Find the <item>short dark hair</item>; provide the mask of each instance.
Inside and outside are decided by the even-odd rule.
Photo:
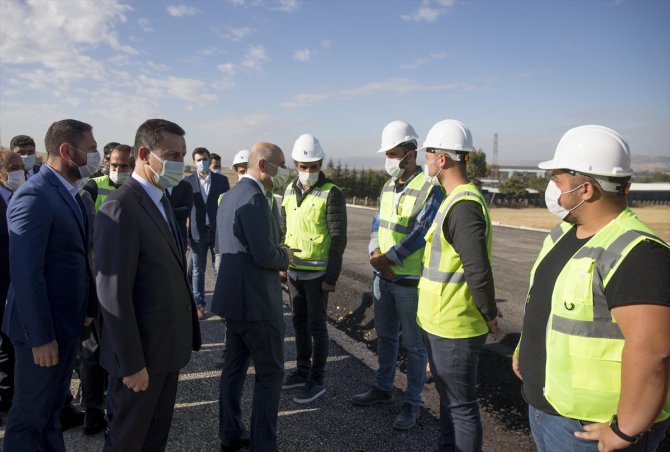
[[[417,149],[417,145],[415,141],[411,140],[413,141],[408,141],[400,144],[400,145],[397,146],[405,149],[406,152],[413,151]]]
[[[134,145],[134,156],[137,160],[137,154],[141,146],[147,147],[153,150],[163,144],[164,140],[163,132],[165,132],[181,136],[185,136],[185,131],[177,124],[167,120],[161,119],[149,119],[142,124],[138,129],[136,133]]]
[[[66,119],[52,123],[47,132],[45,138],[45,144],[46,150],[49,155],[55,156],[59,156],[59,148],[62,143],[67,142],[71,144],[77,143],[83,135],[84,133],[92,131],[92,126],[86,123],[72,119]]]
[[[109,142],[104,146],[103,151],[103,155],[105,159],[109,159],[112,150],[116,148],[116,147],[120,145],[120,143],[116,142]]]
[[[123,144],[119,144],[117,143],[110,151],[110,157],[112,151],[118,151],[123,152],[129,154],[131,154],[132,150],[133,150],[131,146]]]
[[[17,135],[11,139],[10,146],[10,150],[13,151],[15,147],[21,147],[29,145],[35,146],[35,144],[34,140],[30,136],[24,135]]]
[[[207,154],[207,157],[210,158],[210,154],[209,150],[203,147],[198,147],[194,149],[192,153],[192,158],[194,159],[196,155],[200,155]]]
[[[210,160],[219,160],[217,161],[221,162],[221,156],[215,153],[211,153],[210,156]]]

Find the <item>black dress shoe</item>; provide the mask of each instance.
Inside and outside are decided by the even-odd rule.
[[[78,426],[82,425],[84,422],[84,413],[78,410],[71,405],[65,405],[61,411],[60,416],[61,427],[62,431],[65,431]]]
[[[86,435],[94,435],[106,429],[107,427],[107,421],[103,418],[98,418],[91,420],[87,418],[84,426],[83,433]]]
[[[250,437],[248,432],[246,432],[236,439],[232,440],[221,441],[220,446],[220,452],[233,452],[244,448],[248,448],[250,443]]]

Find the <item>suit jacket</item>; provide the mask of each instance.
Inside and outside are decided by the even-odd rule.
[[[94,244],[96,265],[96,278],[103,321],[101,348],[101,364],[112,374],[119,376],[131,375],[146,367],[150,375],[178,371],[188,363],[192,350],[199,350],[201,342],[199,324],[187,276],[185,258],[164,217],[140,183],[131,178],[108,197],[95,218]]]
[[[86,218],[78,204],[53,172],[43,164],[39,173],[33,176],[14,193],[8,207],[10,272],[12,276],[3,323],[3,330],[14,342],[31,347],[43,345],[53,340],[68,341],[77,339],[82,331],[85,314],[93,318],[97,310],[97,301],[94,282],[88,257],[90,244]]]
[[[7,205],[3,197],[0,194],[0,277],[0,321],[1,323],[4,316],[6,298],[10,280],[9,263],[9,238],[6,215]]]
[[[208,237],[205,235],[206,213],[209,219],[209,224],[212,230],[216,232],[216,227],[218,204],[218,199],[220,195],[226,192],[230,189],[229,183],[227,177],[216,173],[210,172],[210,187],[206,203],[201,192],[197,172],[188,176],[184,179],[191,185],[193,196],[193,208],[190,215],[189,232],[190,238],[195,241],[208,240]]]
[[[217,232],[221,257],[221,265],[212,300],[212,312],[230,320],[254,321],[276,319],[283,316],[281,287],[278,272],[288,267],[288,251],[280,246],[281,236],[278,223],[260,187],[251,178],[242,178],[223,198],[217,214]]]
[[[181,235],[184,245],[186,244],[187,238],[187,221],[191,214],[193,203],[193,191],[190,183],[186,180],[182,180],[172,189],[172,193],[168,195]]]

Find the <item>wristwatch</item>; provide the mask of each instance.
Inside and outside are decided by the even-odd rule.
[[[609,426],[614,433],[623,440],[633,444],[637,443],[644,435],[647,432],[644,432],[634,436],[630,436],[624,433],[619,429],[618,424],[618,419],[616,413],[612,418]]]

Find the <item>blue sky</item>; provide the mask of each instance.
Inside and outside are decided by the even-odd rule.
[[[288,156],[294,140],[302,133],[312,133],[321,140],[328,157],[362,167],[382,158],[375,155],[383,125],[397,118],[413,123],[422,140],[433,123],[446,118],[460,119],[471,128],[476,146],[486,150],[490,162],[494,132],[499,134],[499,163],[537,162],[549,158],[562,134],[571,127],[592,123],[613,127],[627,137],[634,155],[670,155],[670,0],[529,1],[387,0],[246,0],[178,2],[146,1],[26,1],[0,0],[0,142],[7,147],[12,136],[22,133],[33,136],[41,150],[45,132],[51,121],[71,117],[91,123],[99,146],[111,140],[132,144],[137,126],[150,117],[162,117],[179,123],[185,130],[188,150],[202,145],[230,160],[236,151],[263,139],[279,144]]]

